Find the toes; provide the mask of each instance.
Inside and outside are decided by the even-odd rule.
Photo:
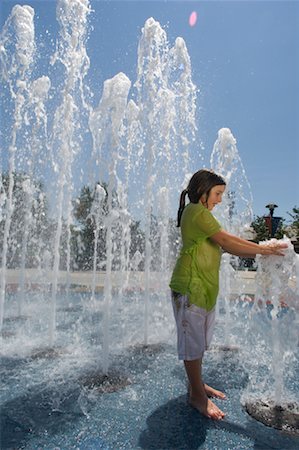
[[[226,399],[226,395],[223,393],[219,391],[217,394],[217,398],[222,399]]]

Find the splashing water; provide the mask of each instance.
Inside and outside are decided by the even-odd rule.
[[[252,207],[253,203],[251,190],[241,159],[236,143],[236,140],[229,128],[223,128],[218,131],[218,136],[213,148],[210,161],[211,168],[225,179],[226,183],[226,191],[222,199],[222,203],[215,208],[215,215],[219,220],[224,229],[243,238],[247,238],[246,233],[249,229],[253,219],[253,211]],[[241,296],[243,287],[237,280],[237,271],[233,268],[239,266],[239,258],[226,253],[222,256],[220,276],[220,287],[219,298],[224,304],[225,311],[224,324],[224,346],[229,348],[232,344],[231,339],[232,317],[235,304],[231,301],[232,295],[233,285],[239,285],[239,296]],[[218,315],[219,317],[220,302],[218,302]]]
[[[71,302],[69,294],[73,287],[77,257],[87,249],[81,231],[82,223],[74,218],[74,196],[80,182],[86,179],[95,181],[95,188],[90,190],[91,205],[83,226],[91,222],[94,228],[92,259],[91,300],[95,312],[104,311],[104,319],[98,326],[103,369],[107,372],[114,322],[111,318],[112,296],[120,299],[120,309],[125,308],[123,297],[130,288],[130,278],[135,280],[145,290],[143,336],[145,344],[150,340],[150,323],[153,313],[150,303],[151,289],[159,290],[159,307],[162,312],[167,304],[169,271],[175,255],[176,245],[170,237],[174,232],[170,225],[171,207],[177,200],[185,172],[189,171],[189,148],[195,138],[196,88],[191,79],[191,63],[184,40],[178,37],[172,47],[163,28],[152,18],[147,20],[142,30],[138,48],[137,79],[133,84],[123,72],[104,82],[98,106],[92,104],[92,96],[85,80],[90,64],[86,46],[88,34],[88,20],[91,10],[89,0],[57,0],[56,14],[59,28],[54,55],[50,55],[49,73],[35,78],[34,74],[39,63],[35,48],[34,23],[34,10],[29,7],[14,7],[1,35],[2,79],[7,87],[7,99],[12,92],[15,113],[11,118],[11,137],[9,145],[9,182],[1,178],[1,213],[5,227],[2,253],[1,292],[1,324],[11,308],[5,306],[7,278],[20,273],[18,315],[28,316],[24,333],[28,333],[27,346],[35,345],[30,329],[41,329],[41,343],[45,338],[44,333],[48,333],[47,345],[54,346],[60,338],[57,334],[57,299],[61,286],[66,290],[66,303]],[[11,226],[15,211],[14,175],[15,169],[25,170],[26,176],[20,183],[26,210],[19,223],[24,224],[19,255],[17,238],[12,233]],[[44,318],[48,323],[30,327],[31,316],[25,299],[30,291],[28,283],[28,269],[30,270],[29,284],[34,280],[47,310]],[[96,287],[103,284],[103,301],[95,301]],[[131,235],[139,223],[140,232]],[[160,283],[153,274],[160,272]],[[36,185],[36,178],[42,179],[41,185]],[[100,235],[105,242],[99,247]],[[22,158],[16,158],[17,152],[22,152]],[[5,158],[1,155],[1,163],[5,166]],[[88,168],[82,163],[88,158]],[[105,272],[104,281],[99,269]],[[45,217],[51,212],[51,220]],[[7,273],[7,265],[13,272]],[[131,277],[133,269],[138,273]]]
[[[222,223],[225,229],[238,236],[246,238],[246,231],[248,230],[253,219],[253,202],[250,185],[248,181],[240,155],[237,146],[236,140],[231,131],[227,128],[223,128],[218,131],[218,137],[214,145],[210,161],[211,166],[216,172],[223,176],[227,184],[226,191],[221,204],[217,206],[215,213]]]
[[[171,179],[182,180],[182,174],[186,170],[188,162],[188,146],[194,138],[195,126],[195,108],[196,90],[191,78],[191,68],[190,59],[183,39],[177,37],[174,48],[169,48],[166,34],[159,24],[151,18],[146,21],[138,47],[138,65],[136,86],[137,90],[137,103],[140,113],[140,125],[143,135],[143,141],[141,145],[146,164],[145,172],[146,176],[144,195],[145,203],[145,288],[146,295],[145,306],[144,343],[148,341],[149,296],[151,280],[150,273],[154,265],[153,243],[151,238],[152,220],[155,210],[155,197],[165,196],[164,204],[167,209],[163,211],[163,215],[159,220],[165,224],[165,216],[170,217],[169,206],[171,202],[171,189],[169,189]],[[161,259],[170,261],[167,240],[156,232],[156,240],[160,241],[161,255],[168,255]],[[183,159],[183,171],[179,171],[179,165],[169,170],[174,157],[178,163]],[[163,190],[157,185],[163,180]],[[183,151],[180,152],[179,144],[183,145]]]
[[[288,244],[288,248],[284,251],[285,257],[274,256],[266,257],[259,255],[257,256],[256,293],[256,300],[265,306],[270,303],[271,307],[270,315],[271,321],[272,359],[272,374],[274,381],[274,391],[273,389],[274,400],[277,404],[281,404],[285,397],[283,377],[285,372],[285,353],[289,351],[293,348],[292,337],[294,335],[296,344],[296,332],[298,335],[298,329],[296,326],[295,316],[293,316],[294,324],[293,322],[294,329],[284,329],[286,325],[282,316],[284,308],[289,308],[289,314],[297,308],[298,309],[298,283],[296,271],[296,264],[297,256],[294,251],[293,246],[288,238],[285,238],[280,241]],[[269,245],[278,240],[272,239],[266,242],[264,244]]]
[[[18,5],[13,8],[10,18],[6,22],[3,30],[1,34],[1,72],[3,79],[7,82],[13,101],[13,115],[10,141],[8,150],[9,156],[9,166],[8,171],[9,187],[5,201],[6,211],[6,217],[3,236],[2,263],[2,268],[0,284],[0,328],[2,328],[4,315],[4,308],[6,281],[6,270],[8,246],[8,242],[14,206],[14,200],[13,196],[14,186],[14,173],[16,169],[16,161],[20,151],[17,147],[17,139],[18,135],[23,129],[25,125],[25,117],[30,86],[29,79],[31,67],[33,61],[35,48],[34,41],[34,29],[33,24],[34,12],[32,8],[28,6],[22,7]]]
[[[284,251],[285,256],[257,256],[256,288],[255,303],[252,313],[252,321],[251,325],[252,333],[255,337],[254,348],[255,359],[249,357],[251,366],[249,384],[242,397],[242,401],[249,413],[258,420],[270,426],[298,433],[299,417],[299,404],[298,393],[294,388],[298,379],[296,372],[296,355],[298,351],[299,335],[298,319],[299,305],[298,285],[299,281],[297,272],[298,256],[294,251],[293,245],[287,237],[279,241],[272,239],[262,244],[269,245],[274,242],[281,242],[286,243],[287,247]]]
[[[97,184],[95,190],[95,192],[90,214],[91,219],[95,222],[95,230],[94,234],[95,238],[94,243],[93,268],[92,292],[92,298],[93,304],[95,301],[96,279],[97,260],[98,244],[98,240],[100,229],[104,225],[103,220],[104,220],[103,215],[103,206],[106,195],[106,191],[104,189],[101,185]]]

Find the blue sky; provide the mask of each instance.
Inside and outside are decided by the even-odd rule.
[[[280,206],[274,213],[288,218],[287,211],[291,211],[295,205],[299,206],[299,7],[299,1],[103,1],[90,1],[93,11],[89,18],[92,26],[87,51],[92,63],[88,77],[97,104],[100,97],[103,81],[122,71],[134,82],[136,78],[137,48],[141,30],[147,18],[152,17],[166,30],[169,40],[173,44],[176,37],[181,36],[185,40],[192,63],[193,79],[199,90],[197,105],[198,111],[198,141],[202,141],[204,161],[207,166],[219,128],[229,127],[237,141],[238,149],[252,189],[255,216],[266,214],[265,204],[273,202]],[[29,4],[36,10],[36,32],[40,45],[46,41],[45,29],[54,39],[58,29],[55,17],[55,0],[21,1],[2,0],[0,4],[0,22],[2,27],[14,4]],[[192,11],[197,11],[198,18],[195,27],[189,27],[188,20]],[[195,172],[201,162],[198,155],[194,152],[192,166]]]

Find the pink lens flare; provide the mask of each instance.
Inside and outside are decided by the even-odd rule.
[[[198,12],[194,11],[190,14],[189,20],[189,24],[191,27],[195,26],[195,25],[197,21],[197,13]]]

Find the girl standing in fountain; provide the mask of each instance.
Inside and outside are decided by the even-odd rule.
[[[221,419],[226,415],[208,397],[213,397],[224,399],[226,395],[202,382],[202,358],[211,341],[215,319],[215,308],[219,287],[219,274],[221,254],[221,249],[234,255],[242,257],[254,257],[258,254],[267,255],[283,255],[282,250],[287,244],[261,245],[242,239],[223,230],[211,212],[216,205],[221,202],[225,190],[226,184],[223,178],[210,170],[203,169],[198,171],[191,177],[188,187],[181,193],[178,214],[178,224],[181,228],[182,248],[174,268],[170,284],[172,291],[172,300],[177,329],[178,358],[183,361],[189,382],[189,404],[206,416],[213,419]],[[187,194],[191,202],[185,207],[185,198]]]

